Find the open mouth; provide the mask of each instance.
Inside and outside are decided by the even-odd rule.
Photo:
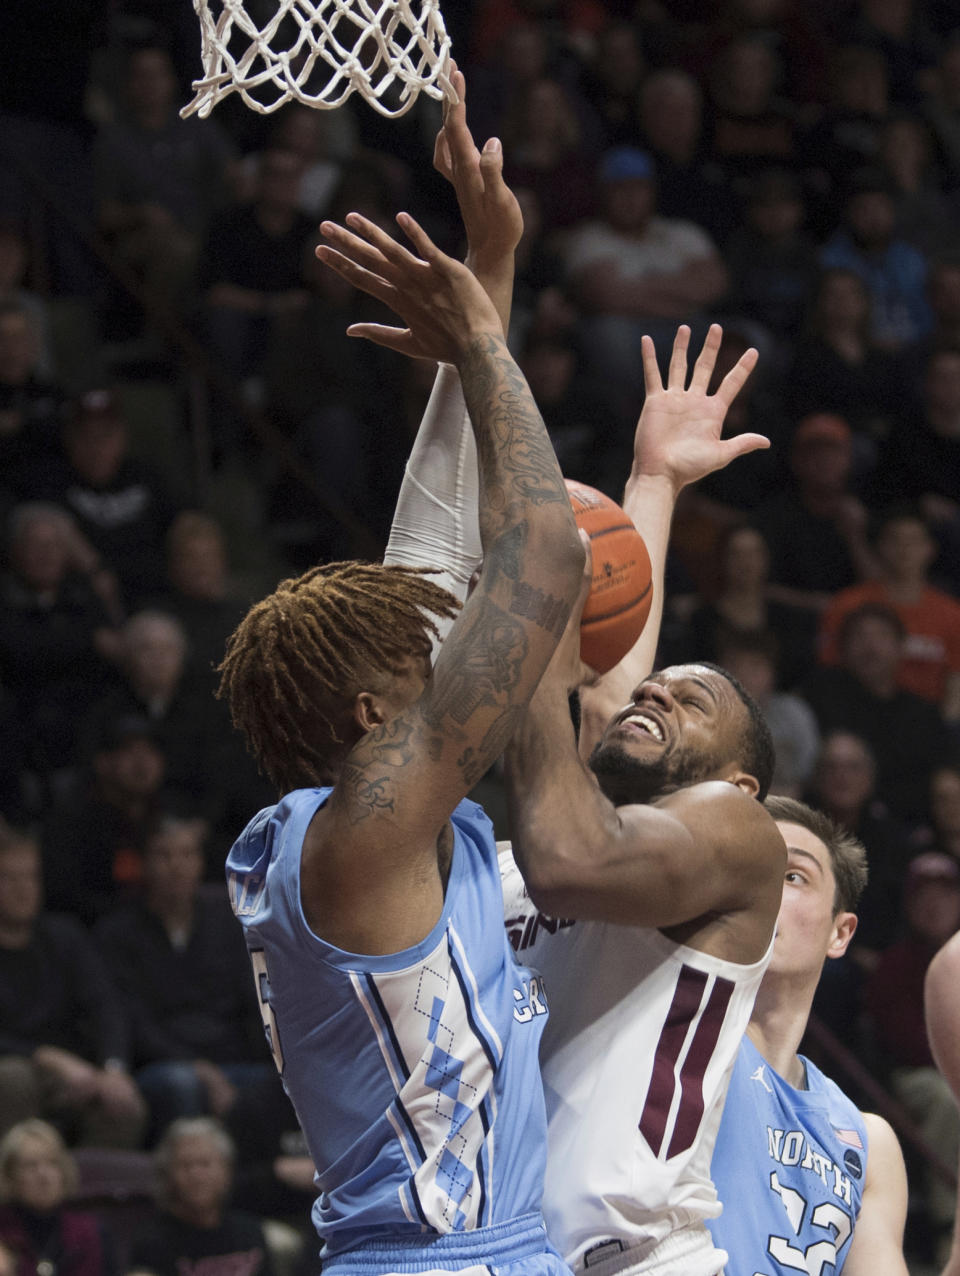
[[[659,743],[663,743],[665,738],[663,727],[656,719],[644,712],[634,712],[623,719],[622,725],[628,728],[633,732],[649,737]]]

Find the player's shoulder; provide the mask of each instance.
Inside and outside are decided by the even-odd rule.
[[[784,851],[784,843],[774,820],[758,798],[747,790],[729,780],[709,780],[688,785],[656,800],[655,804],[687,822],[694,824],[699,835],[707,836],[721,844],[728,844],[761,854],[768,850]]]

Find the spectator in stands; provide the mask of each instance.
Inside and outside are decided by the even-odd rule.
[[[599,34],[586,91],[591,105],[601,123],[604,149],[622,145],[637,146],[641,143],[639,127],[639,99],[644,78],[645,64],[638,28],[629,21],[611,21]]]
[[[8,297],[0,299],[0,489],[19,499],[36,494],[38,475],[47,466],[58,447],[61,392],[41,371],[41,347],[36,315],[19,299]]]
[[[831,414],[817,413],[801,420],[794,431],[789,453],[790,483],[785,492],[770,495],[753,515],[769,546],[771,558],[771,597],[816,614],[823,610],[834,592],[875,574],[876,569],[866,532],[867,511],[852,489],[853,441],[848,422]]]
[[[288,151],[270,150],[262,153],[254,201],[228,210],[215,217],[201,255],[199,282],[205,301],[207,330],[212,350],[230,372],[240,379],[260,374],[273,320],[282,315],[303,311],[309,299],[304,282],[304,269],[310,242],[317,230],[311,220],[299,211],[300,185],[304,167],[302,158]]]
[[[77,1168],[59,1132],[47,1122],[34,1118],[13,1126],[0,1141],[0,1240],[14,1259],[7,1276],[111,1276],[116,1272],[112,1244],[94,1215],[64,1207],[78,1184]],[[4,1266],[0,1257],[0,1274]]]
[[[127,54],[123,107],[114,121],[101,127],[93,153],[99,226],[120,257],[135,271],[155,300],[168,304],[179,303],[195,269],[200,243],[213,214],[227,202],[235,154],[233,145],[216,120],[181,119],[178,113],[180,90],[170,57],[165,48],[153,46],[135,48]]]
[[[168,533],[166,543],[166,573],[168,589],[162,596],[157,609],[177,618],[186,633],[189,671],[200,686],[209,688],[212,693],[216,686],[215,667],[223,657],[226,641],[245,613],[246,602],[232,593],[226,543],[222,527],[211,515],[198,511],[182,511],[175,519]]]
[[[874,969],[879,952],[896,939],[902,889],[910,853],[910,842],[907,828],[889,812],[876,785],[876,764],[872,750],[863,738],[843,729],[834,729],[824,738],[809,791],[813,803],[861,841],[868,852],[869,880],[859,912],[860,920],[854,959],[863,969]]]
[[[788,170],[771,169],[760,173],[750,185],[746,203],[745,225],[732,235],[724,255],[732,278],[727,304],[731,312],[760,324],[778,341],[795,336],[806,310],[816,271],[816,257],[813,243],[804,230],[805,211],[799,180]]]
[[[0,1067],[0,1132],[29,1117],[44,1115],[84,1142],[127,1147],[138,1146],[146,1114],[145,1106],[127,1072],[128,1039],[119,1000],[92,941],[76,920],[43,912],[39,847],[27,836],[5,829],[0,836]]]
[[[142,852],[146,831],[169,798],[163,791],[167,759],[159,745],[154,727],[146,718],[125,716],[103,722],[100,736],[92,743],[89,767],[77,792],[64,797],[48,814],[43,833],[44,862],[48,899],[52,907],[74,914],[89,925],[112,904],[138,887],[142,876]]]
[[[770,552],[762,532],[749,524],[739,523],[724,529],[719,538],[713,574],[716,585],[715,597],[694,610],[690,620],[690,646],[688,651],[677,654],[680,659],[718,659],[720,649],[731,641],[766,633],[774,633],[779,649],[777,687],[792,688],[813,666],[813,629],[806,612],[768,597]]]
[[[928,295],[933,317],[933,327],[925,353],[929,355],[933,350],[946,349],[960,349],[960,247],[939,254],[931,262],[928,280]]]
[[[832,52],[829,97],[824,113],[808,134],[805,149],[807,169],[822,198],[821,218],[832,230],[835,196],[851,173],[879,162],[882,129],[889,113],[889,78],[885,58],[875,49],[854,44],[837,47]]]
[[[594,174],[593,151],[573,101],[560,80],[543,77],[521,89],[504,119],[502,127],[505,159],[505,176],[511,187],[517,185],[534,190],[539,198],[545,233],[571,226],[594,211]]]
[[[875,1036],[885,1056],[891,1088],[919,1126],[924,1137],[948,1165],[956,1166],[960,1147],[960,1115],[947,1083],[934,1066],[924,1019],[924,981],[928,965],[939,950],[960,927],[960,865],[950,857],[928,851],[911,862],[903,898],[903,913],[907,928],[906,937],[885,951],[867,988],[866,1003]],[[926,1168],[923,1176],[926,1211],[935,1234],[949,1235],[954,1216],[955,1192],[932,1167]]]
[[[17,506],[10,517],[9,569],[0,583],[0,678],[13,697],[13,708],[25,733],[28,749],[22,764],[47,783],[56,772],[71,765],[74,759],[77,723],[112,684],[111,668],[101,655],[115,616],[112,579],[101,571],[101,562],[68,513],[54,505],[34,502]]]
[[[728,636],[720,640],[717,662],[737,678],[761,707],[774,743],[776,762],[769,792],[783,796],[798,797],[804,792],[818,756],[820,740],[816,719],[806,702],[793,693],[777,691],[778,642],[772,633],[760,631]]]
[[[782,66],[776,52],[762,39],[750,33],[732,40],[715,61],[710,78],[710,90],[714,108],[711,150],[713,157],[731,173],[739,177],[773,165],[791,165],[795,159],[796,123],[791,105],[778,97]]]
[[[658,184],[657,204],[661,216],[690,221],[700,225],[715,242],[724,245],[738,219],[738,207],[728,175],[709,160],[704,139],[702,92],[696,80],[684,71],[673,68],[654,70],[644,79],[640,99],[640,114],[643,142],[654,161]]]
[[[890,117],[883,131],[881,145],[882,167],[890,179],[894,195],[898,234],[929,257],[956,244],[956,210],[942,191],[940,171],[936,163],[935,141],[929,125],[918,115],[903,113]]]
[[[117,657],[123,685],[100,701],[81,730],[88,756],[91,751],[90,742],[102,737],[105,724],[126,717],[147,719],[166,758],[166,785],[184,795],[189,795],[198,809],[211,818],[216,817],[220,778],[216,764],[217,753],[230,731],[217,713],[207,686],[189,677],[187,636],[182,625],[174,616],[162,612],[144,610],[130,617],[120,632]]]
[[[926,114],[932,125],[946,159],[948,188],[952,191],[960,190],[960,30],[954,30],[953,34],[943,45],[936,75],[933,80],[933,90],[926,104]]]
[[[42,381],[48,382],[53,379],[53,356],[50,344],[48,305],[43,296],[28,285],[31,263],[31,256],[26,230],[14,222],[0,222],[0,303],[14,302],[30,315],[37,335],[39,349],[35,371]]]
[[[276,1071],[267,1050],[248,956],[222,887],[215,896],[199,890],[204,871],[204,825],[200,821],[161,816],[148,834],[144,844],[142,897],[108,912],[97,925],[97,936],[106,964],[123,999],[131,1032],[131,1050],[139,1089],[150,1105],[154,1133],[163,1130],[174,1118],[212,1114],[225,1119],[238,1104],[235,1118],[242,1123],[244,1102],[262,1103],[272,1090],[284,1103]]]
[[[936,60],[937,47],[926,19],[926,7],[913,0],[860,0],[847,15],[849,38],[853,41],[876,49],[884,58],[890,71],[891,94],[896,102],[913,103],[918,100],[922,84],[922,73],[931,69]]]
[[[935,568],[947,577],[954,592],[960,591],[960,416],[960,348],[948,348],[931,352],[924,368],[920,412],[897,421],[883,453],[876,483],[878,502],[917,501],[939,545],[941,553]]]
[[[938,706],[949,724],[960,722],[960,602],[929,584],[930,569],[938,549],[920,513],[905,507],[888,512],[880,521],[875,538],[875,552],[881,575],[876,579],[838,592],[820,618],[819,655],[825,665],[838,663],[838,633],[845,617],[866,602],[876,602],[890,606],[901,619],[906,633],[903,656],[898,673],[898,685]]]
[[[911,844],[916,851],[934,850],[950,856],[960,863],[960,763],[953,761],[938,767],[931,777],[929,804],[929,822],[914,832]]]
[[[808,321],[797,343],[785,384],[786,397],[795,420],[818,412],[843,417],[854,430],[854,468],[861,474],[876,465],[877,439],[885,434],[909,395],[904,357],[879,347],[871,337],[871,302],[865,283],[855,271],[839,268],[822,271],[815,288]]]
[[[619,431],[584,371],[578,346],[570,334],[533,335],[525,345],[520,363],[549,432],[563,473],[615,495],[623,473],[629,472],[633,441],[627,432]]]
[[[609,388],[613,410],[631,424],[643,391],[639,341],[644,333],[652,336],[660,349],[659,336],[669,329],[671,341],[678,318],[701,327],[703,312],[726,291],[727,277],[724,265],[708,236],[694,224],[665,218],[657,214],[656,174],[649,154],[630,148],[616,148],[602,156],[599,173],[602,216],[574,229],[564,249],[569,289],[586,316],[582,323],[585,356],[592,377]]]
[[[182,1276],[184,1271],[204,1268],[241,1272],[246,1276],[272,1276],[273,1269],[262,1224],[254,1217],[231,1210],[228,1204],[235,1159],[233,1142],[219,1123],[210,1117],[179,1119],[168,1129],[156,1152],[159,1181],[157,1214],[133,1243],[127,1269],[152,1273],[152,1276]]]
[[[278,149],[299,156],[303,164],[298,201],[299,210],[315,222],[325,215],[342,176],[345,162],[350,161],[356,151],[357,131],[353,115],[348,111],[320,111],[293,101],[279,112],[267,146],[267,151]],[[258,151],[246,156],[242,164],[243,188],[251,199],[255,194],[263,152]]]
[[[64,454],[58,464],[50,466],[39,485],[38,496],[60,503],[74,515],[82,532],[118,577],[124,602],[128,607],[156,594],[162,586],[162,544],[177,507],[158,474],[131,454],[129,427],[119,398],[110,390],[95,390],[81,396],[73,403],[63,433]]]
[[[880,603],[866,603],[847,615],[838,633],[839,667],[818,669],[798,688],[816,714],[822,733],[843,728],[866,739],[877,761],[877,792],[894,814],[916,825],[925,817],[930,776],[948,753],[949,739],[939,711],[927,701],[899,687],[897,680],[906,632],[895,610]]]
[[[846,186],[842,225],[823,247],[820,262],[826,268],[843,268],[853,271],[863,280],[871,299],[871,329],[874,340],[886,348],[901,349],[924,338],[933,324],[926,292],[927,261],[920,250],[897,235],[894,195],[889,178],[880,171],[866,170],[853,175]]]

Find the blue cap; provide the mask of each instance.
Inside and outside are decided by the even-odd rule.
[[[655,177],[655,169],[653,161],[648,153],[637,148],[624,146],[611,149],[603,155],[600,166],[599,177],[602,182],[612,182],[628,180],[647,180]]]

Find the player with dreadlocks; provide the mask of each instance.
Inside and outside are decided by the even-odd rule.
[[[458,374],[476,442],[483,569],[465,606],[418,571],[401,565],[336,564],[287,582],[252,609],[231,640],[223,667],[223,692],[260,763],[286,795],[253,819],[228,855],[230,899],[245,931],[271,1048],[307,1138],[320,1192],[312,1217],[322,1240],[323,1274],[496,1270],[515,1276],[557,1276],[566,1270],[547,1240],[540,1207],[547,1135],[537,1053],[547,1005],[536,977],[516,963],[504,932],[496,850],[489,820],[465,796],[502,750],[560,639],[580,584],[584,555],[553,450],[528,388],[507,349],[497,309],[473,272],[441,253],[411,217],[397,216],[418,257],[362,217],[350,214],[347,229],[324,222],[320,257],[350,282],[390,305],[407,325],[403,330],[361,323],[349,331],[409,355],[442,361],[441,383]],[[440,152],[455,184],[477,277],[490,268],[489,292],[503,300],[520,225],[515,202],[502,181],[499,143],[476,152],[463,118],[463,83],[456,74],[461,103],[445,124]],[[431,672],[430,643],[453,620]]]

